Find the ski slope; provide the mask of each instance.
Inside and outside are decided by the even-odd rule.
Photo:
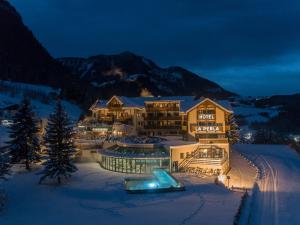
[[[251,211],[250,225],[293,225],[300,224],[300,204],[299,206],[300,198],[300,155],[298,154],[292,149],[287,146],[281,145],[237,145],[236,149],[256,164],[260,171],[260,175],[258,179],[258,190],[255,195],[253,205]]]

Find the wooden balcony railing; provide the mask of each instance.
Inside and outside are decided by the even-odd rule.
[[[179,116],[158,116],[160,115],[156,116],[149,116],[145,115],[144,118],[146,120],[176,120],[181,121],[181,117]]]
[[[151,125],[148,125],[144,126],[144,129],[165,129],[163,130],[169,129],[173,129],[180,130],[181,128],[181,126],[163,126]]]
[[[146,111],[148,112],[163,111],[179,111],[179,108],[177,107],[152,107],[154,108],[150,107],[146,107]]]

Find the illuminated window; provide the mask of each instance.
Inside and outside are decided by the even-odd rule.
[[[180,153],[180,159],[184,159],[184,153]]]

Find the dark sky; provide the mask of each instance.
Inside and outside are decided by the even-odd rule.
[[[184,67],[215,81],[230,90],[246,95],[286,94],[300,92],[300,0],[148,0],[10,0],[21,14],[25,23],[54,57],[71,56],[89,56],[99,54],[112,54],[128,50],[152,59],[161,66],[179,65]]]

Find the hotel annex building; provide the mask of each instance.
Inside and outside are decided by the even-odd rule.
[[[134,97],[114,96],[108,100],[97,100],[90,108],[93,120],[101,124],[111,125],[116,124],[122,124],[131,128],[131,132],[136,135],[159,136],[182,136],[183,141],[178,145],[169,145],[170,155],[170,170],[174,172],[190,168],[200,168],[203,170],[217,171],[218,174],[224,174],[229,168],[229,144],[226,136],[227,132],[230,128],[228,123],[229,115],[233,113],[231,108],[227,101],[215,101],[208,98],[201,98],[197,99],[193,96],[150,97]],[[108,127],[93,129],[100,134],[108,131]]]

